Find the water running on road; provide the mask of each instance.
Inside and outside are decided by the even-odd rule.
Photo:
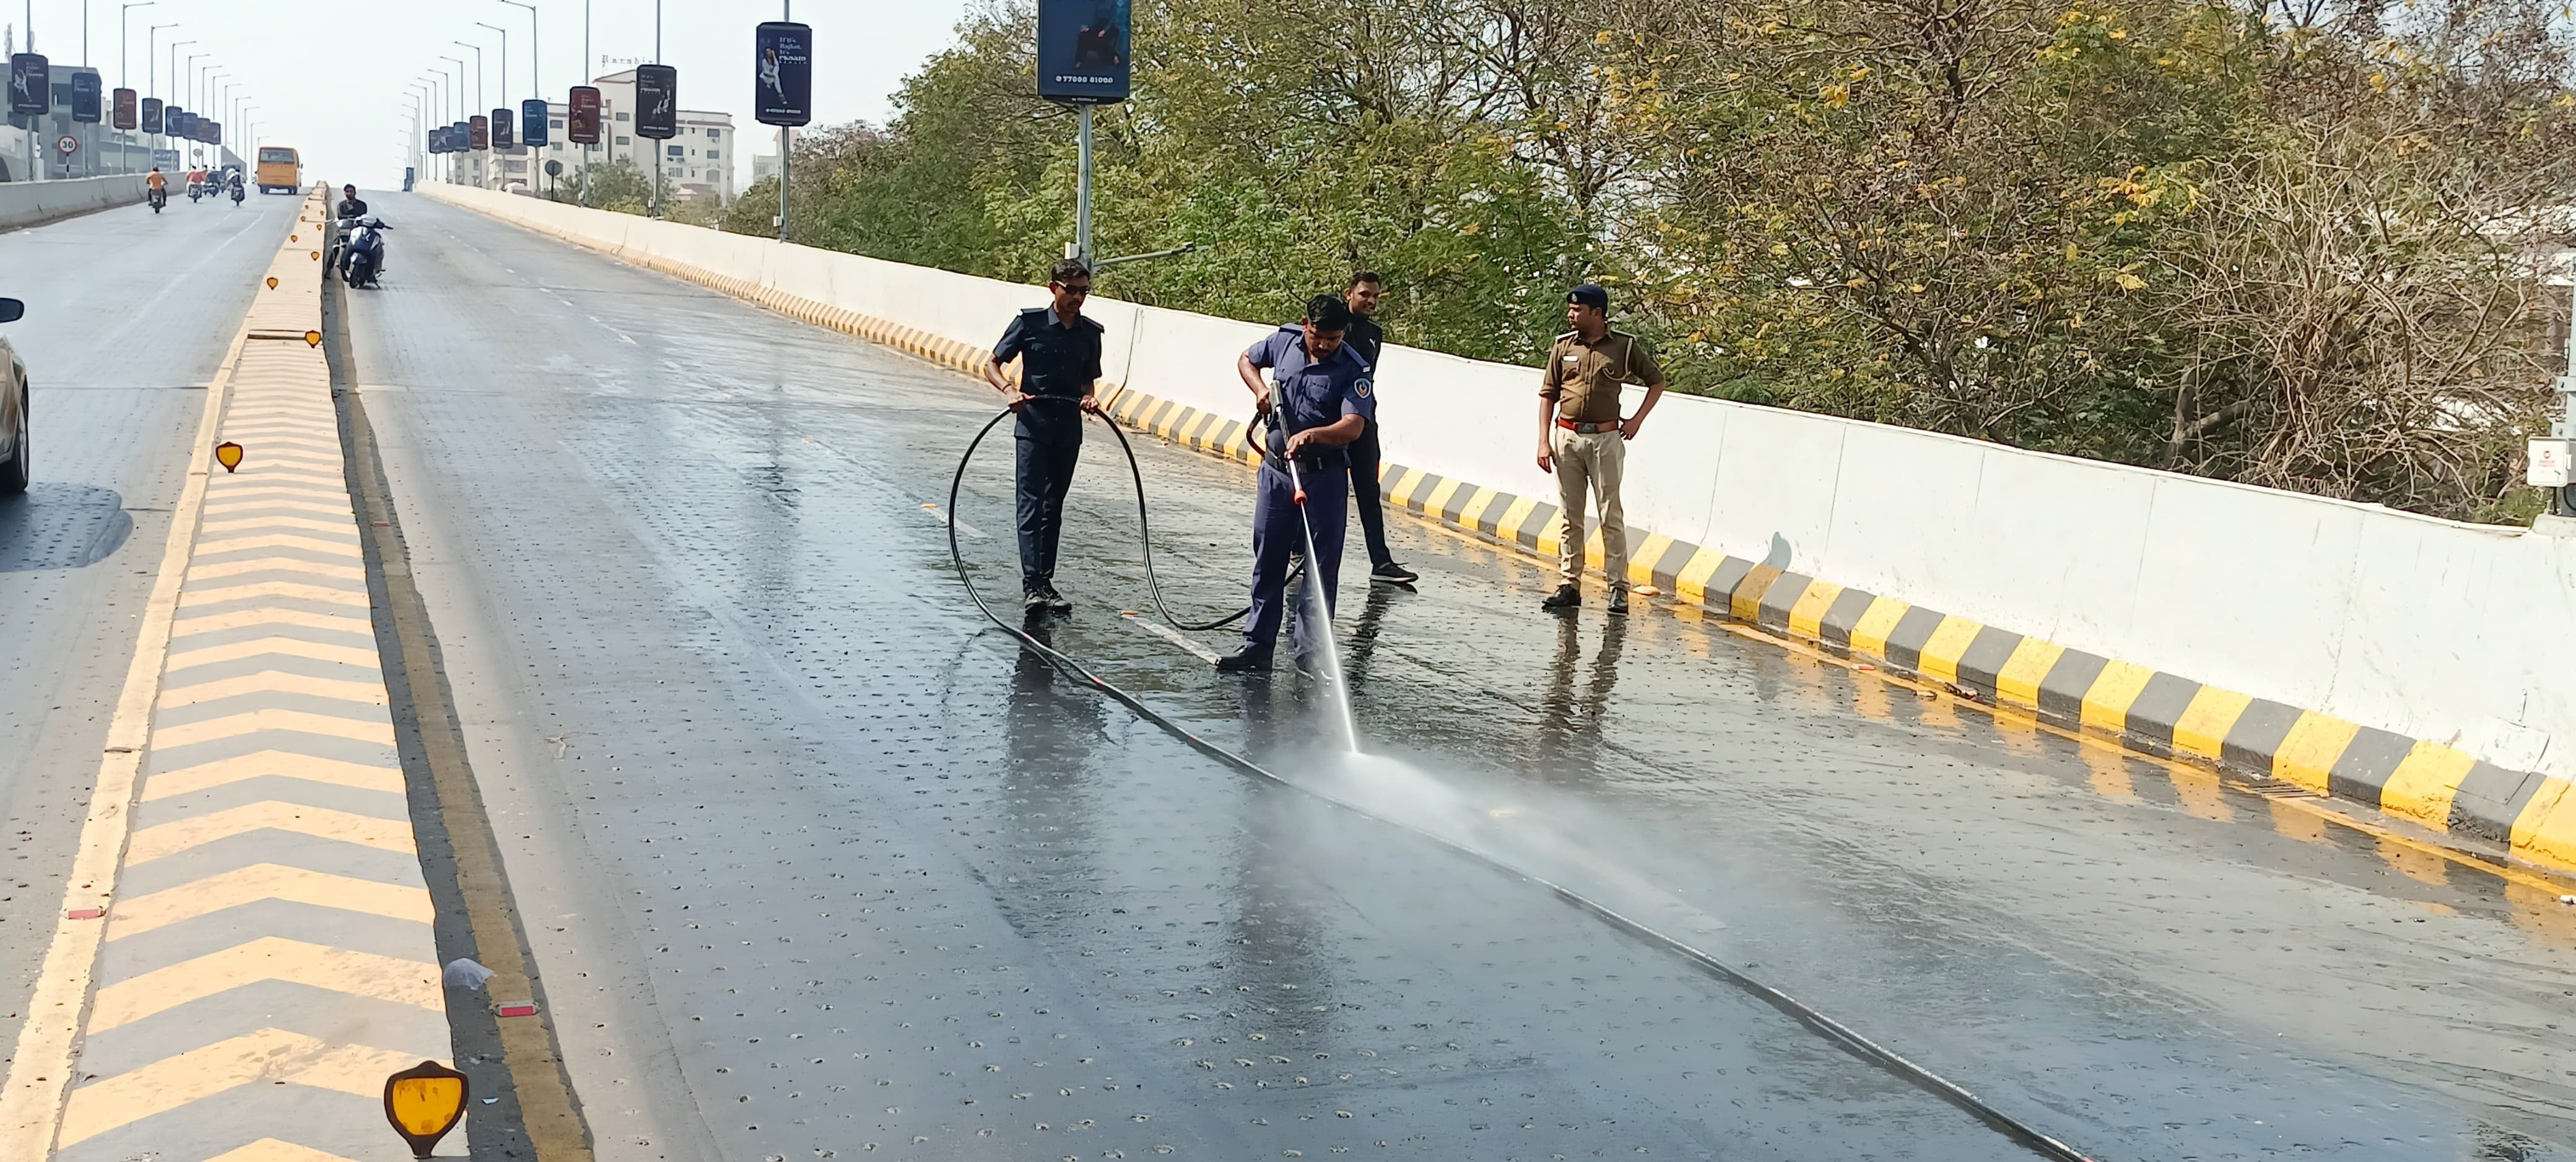
[[[1344,750],[1358,753],[1355,721],[1330,616],[1316,571],[1309,568],[1300,587],[1300,606],[1298,615],[1302,623],[1311,628],[1319,643],[1314,675],[1329,689],[1335,721],[1340,728]],[[1305,520],[1301,499],[1300,525],[1305,541],[1306,562],[1318,562],[1311,525]]]

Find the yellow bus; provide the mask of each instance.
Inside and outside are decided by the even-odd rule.
[[[255,180],[259,193],[266,194],[272,191],[293,194],[301,191],[300,160],[297,152],[294,148],[275,146],[263,146],[258,149]]]

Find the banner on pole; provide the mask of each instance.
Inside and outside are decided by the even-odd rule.
[[[116,130],[127,131],[136,130],[139,123],[136,91],[126,88],[113,89],[111,104],[111,124]]]
[[[665,64],[639,65],[634,71],[637,108],[635,135],[650,139],[665,140],[676,136],[676,69]]]
[[[569,90],[567,126],[567,140],[574,144],[595,145],[601,141],[602,103],[601,91],[594,87],[580,86]]]
[[[530,98],[522,102],[520,116],[520,141],[532,150],[545,148],[551,143],[550,124],[551,112],[547,102],[540,98]]]
[[[756,27],[755,94],[755,120],[775,126],[802,127],[811,121],[811,53],[812,31],[809,25],[789,22],[762,22]]]
[[[1131,90],[1131,14],[1129,0],[1038,0],[1038,96],[1065,104],[1102,104],[1126,101]]]

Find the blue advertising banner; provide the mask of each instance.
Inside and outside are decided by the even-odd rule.
[[[1097,104],[1122,102],[1129,96],[1131,83],[1131,12],[1129,0],[1038,0],[1038,95],[1045,99],[1070,104]]]
[[[104,90],[102,77],[97,72],[75,72],[71,78],[70,116],[74,122],[95,123],[102,121],[102,99]]]
[[[516,143],[514,132],[514,111],[507,107],[496,107],[491,111],[489,125],[489,143],[493,150],[504,152],[514,152]]]
[[[550,112],[546,101],[538,98],[531,98],[522,102],[521,111],[520,138],[523,144],[532,149],[542,149],[550,144]]]
[[[756,27],[755,93],[755,118],[762,123],[777,126],[802,127],[811,121],[811,28],[805,24],[786,22],[763,22]]]
[[[676,135],[676,69],[668,65],[646,64],[634,69],[635,98],[637,105],[635,120],[635,136],[664,141]]]
[[[50,92],[49,65],[46,56],[30,53],[18,53],[11,56],[10,111],[16,115],[42,115],[50,110]]]
[[[160,134],[164,132],[164,102],[160,99],[147,97],[140,101],[140,131],[149,134]]]

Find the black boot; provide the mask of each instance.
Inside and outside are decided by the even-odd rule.
[[[1272,665],[1272,650],[1247,644],[1233,653],[1219,658],[1214,665],[1220,673],[1245,673],[1268,671]]]
[[[1542,600],[1541,609],[1551,611],[1571,609],[1580,605],[1580,590],[1575,584],[1560,585],[1550,596]]]
[[[1051,581],[1040,585],[1037,590],[1037,595],[1042,598],[1047,608],[1055,613],[1069,613],[1073,607],[1073,603],[1063,596],[1052,586]]]

